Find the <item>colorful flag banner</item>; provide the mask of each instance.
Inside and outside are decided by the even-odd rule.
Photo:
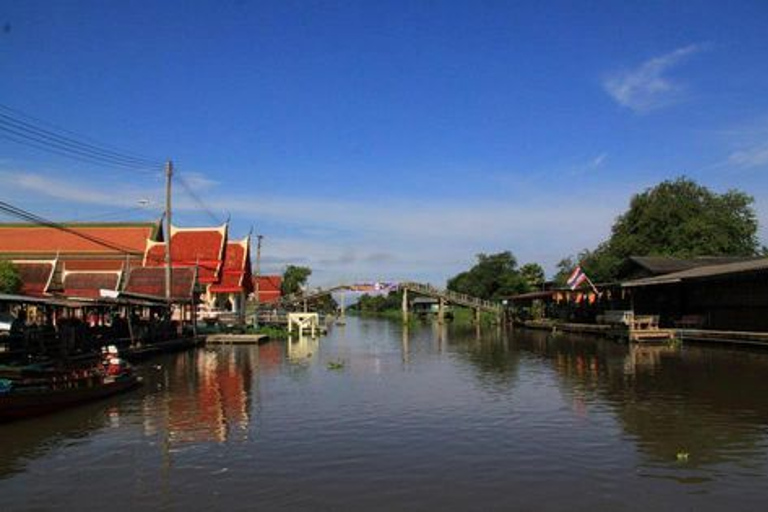
[[[577,266],[572,273],[568,279],[567,284],[571,290],[574,290],[580,286],[588,278],[580,266]]]

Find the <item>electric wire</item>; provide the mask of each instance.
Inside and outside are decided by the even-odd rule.
[[[0,137],[13,142],[81,161],[103,165],[118,167],[125,170],[149,172],[155,174],[164,166],[162,161],[111,149],[106,146],[83,141],[72,136],[61,134],[70,132],[57,127],[55,131],[38,126],[43,122],[4,105],[0,104]],[[36,123],[19,118],[34,119]]]
[[[84,239],[101,246],[106,247],[127,255],[135,255],[136,251],[128,247],[120,245],[116,243],[78,231],[75,229],[47,219],[33,213],[20,208],[4,201],[0,201],[0,211],[34,224],[59,230]]]
[[[61,222],[64,224],[78,222],[88,222],[122,216],[135,212],[158,212],[162,209],[157,205],[149,205],[145,206],[137,206],[104,212],[92,215],[78,217]]]
[[[198,205],[199,209],[203,211],[214,223],[218,225],[222,223],[218,216],[211,211],[204,202],[197,194],[186,180],[181,175],[177,174],[176,176],[177,180],[182,187],[185,191],[188,196]]]
[[[152,166],[164,163],[161,160],[144,156],[114,148],[114,147],[97,142],[85,136],[57,126],[48,122],[2,104],[0,104],[0,110],[5,112],[0,114],[4,121],[53,137],[61,142],[72,144],[91,151],[129,163]],[[43,128],[37,125],[46,126],[51,129]],[[27,121],[18,118],[25,118]]]

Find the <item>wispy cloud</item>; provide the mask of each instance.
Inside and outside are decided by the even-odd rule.
[[[488,200],[480,202],[456,202],[449,199],[422,199],[417,204],[400,198],[380,197],[375,202],[331,197],[252,196],[240,192],[217,190],[206,194],[206,203],[212,208],[232,211],[233,233],[244,232],[253,224],[267,227],[262,262],[266,271],[278,271],[287,263],[307,264],[314,269],[313,284],[327,284],[335,281],[371,277],[386,279],[422,279],[443,285],[444,279],[471,264],[476,253],[512,249],[521,262],[538,261],[550,267],[563,256],[597,243],[608,231],[611,222],[624,206],[623,200],[605,201],[600,190],[592,198],[552,195],[545,203],[534,197],[514,201]],[[20,205],[30,199],[53,198],[63,201],[61,211],[67,212],[67,204],[91,207],[133,205],[133,186],[127,183],[90,183],[76,187],[66,186],[66,180],[41,174],[0,172],[0,187],[14,190]],[[175,200],[176,219],[194,219],[199,206],[182,196]],[[143,191],[154,196],[162,191]],[[197,222],[211,222],[201,217]]]
[[[728,163],[739,168],[748,169],[768,166],[768,143],[732,152],[728,157]]]
[[[666,76],[670,70],[689,57],[706,49],[706,44],[691,44],[663,55],[652,58],[644,62],[637,67],[618,71],[610,73],[603,81],[603,86],[607,93],[619,104],[639,113],[644,113],[671,104],[680,100],[685,89],[684,85]]]
[[[602,166],[608,156],[608,154],[604,152],[595,157],[590,163],[590,168],[594,169]]]

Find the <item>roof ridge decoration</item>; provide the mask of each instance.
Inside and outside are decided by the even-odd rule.
[[[216,231],[226,237],[228,229],[228,222],[216,227],[195,226],[189,227],[182,227],[172,224],[170,230],[171,231],[170,235],[172,236],[177,233],[184,232],[188,232],[201,231],[205,232]]]
[[[148,257],[150,252],[152,248],[159,246],[165,246],[167,242],[163,241],[157,241],[147,238],[146,243],[144,255],[142,262],[142,266],[145,267],[147,266]]]

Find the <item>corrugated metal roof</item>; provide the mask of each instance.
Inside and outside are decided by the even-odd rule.
[[[742,262],[756,260],[754,257],[707,256],[685,259],[663,256],[631,256],[628,259],[655,275],[666,274],[683,271],[698,267],[718,265]]]
[[[640,279],[629,281],[622,283],[622,287],[628,288],[669,284],[692,280],[712,278],[734,274],[764,271],[768,271],[768,258],[762,258],[746,261],[742,261],[731,263],[710,265],[693,268],[660,276]]]

